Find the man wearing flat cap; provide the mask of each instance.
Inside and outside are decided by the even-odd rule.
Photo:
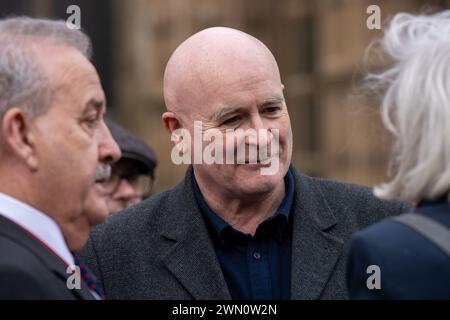
[[[113,164],[111,178],[103,184],[107,193],[106,201],[110,214],[115,213],[141,201],[149,195],[154,179],[154,173],[157,163],[157,159],[153,150],[143,141],[126,129],[109,119],[106,120],[107,125],[114,139],[120,147],[122,155],[119,161]]]

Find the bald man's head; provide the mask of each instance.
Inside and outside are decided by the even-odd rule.
[[[270,50],[259,40],[241,31],[222,27],[216,27],[203,30],[184,41],[174,52],[167,65],[164,78],[164,97],[168,111],[162,115],[164,124],[176,146],[175,155],[179,152],[191,159],[202,158],[203,152],[208,152],[213,144],[203,143],[195,144],[197,127],[205,134],[202,141],[208,140],[208,133],[219,132],[223,134],[214,137],[214,142],[221,142],[223,154],[237,154],[239,142],[247,148],[254,147],[260,151],[273,146],[279,146],[279,152],[273,147],[270,156],[279,166],[272,175],[261,175],[259,170],[266,165],[261,160],[253,165],[234,162],[224,164],[219,161],[212,164],[195,161],[193,165],[196,180],[203,190],[214,190],[217,196],[228,195],[235,199],[253,195],[265,195],[284,186],[284,177],[289,167],[292,153],[292,132],[287,107],[284,100],[283,89],[277,64]],[[255,142],[250,139],[239,139],[239,132],[249,130],[263,132],[262,138]],[[214,155],[220,155],[220,151],[214,150]],[[180,131],[190,133],[184,136]],[[225,138],[228,133],[232,135]]]
[[[212,107],[205,104],[225,86],[238,86],[242,82],[254,77],[254,73],[264,73],[271,77],[275,77],[281,83],[277,64],[271,52],[262,42],[250,35],[238,30],[224,27],[216,27],[203,30],[186,39],[175,51],[170,58],[164,74],[164,97],[167,109],[175,113],[182,118],[187,115],[205,116],[204,111]]]

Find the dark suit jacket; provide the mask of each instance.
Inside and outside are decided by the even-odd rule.
[[[71,290],[67,289],[66,282],[69,274],[66,274],[67,265],[59,258],[43,245],[16,224],[0,215],[0,299],[50,299],[54,300],[59,299],[71,300],[76,299],[94,299],[86,287],[82,284],[80,290]]]
[[[351,251],[348,267],[348,284],[351,297],[358,299],[450,299],[450,257],[429,240],[411,228],[393,220],[387,219],[355,234],[352,240]],[[450,228],[450,209],[449,204],[444,202],[420,207],[418,213],[431,218]],[[368,290],[366,285],[367,279],[370,275],[366,273],[367,267],[371,265],[378,265],[380,269],[381,289]]]
[[[192,186],[192,168],[189,168],[184,181],[172,189],[155,196],[110,218],[103,224],[95,228],[84,252],[85,258],[92,269],[102,279],[108,298],[116,299],[230,299],[230,295],[204,221],[195,199]],[[296,178],[296,193],[293,206],[293,229],[291,279],[291,299],[340,299],[347,298],[345,279],[345,266],[347,255],[347,243],[353,232],[391,214],[398,214],[403,208],[399,202],[383,202],[374,198],[370,188],[307,177],[294,170]]]

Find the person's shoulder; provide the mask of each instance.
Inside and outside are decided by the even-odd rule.
[[[399,201],[394,200],[390,201],[382,200],[375,197],[373,193],[373,188],[363,185],[347,182],[332,180],[321,178],[308,176],[297,171],[297,177],[302,181],[309,184],[313,188],[319,190],[329,201],[338,202],[346,201],[347,204],[355,205],[386,206],[402,207],[406,205]]]
[[[306,183],[312,187],[312,188],[319,189],[321,193],[322,193],[328,197],[332,197],[338,200],[342,199],[349,198],[359,201],[370,199],[371,200],[374,198],[372,188],[362,185],[346,182],[327,179],[318,177],[314,177],[306,175],[297,171],[297,176],[301,181],[302,183]]]
[[[51,298],[55,292],[53,282],[56,279],[51,270],[47,268],[41,257],[39,257],[35,251],[31,250],[21,242],[4,235],[0,235],[0,283],[3,283],[0,287],[0,299],[40,299]]]
[[[173,201],[172,199],[177,192],[178,186],[175,187],[152,196],[137,204],[112,215],[104,222],[94,227],[91,233],[91,238],[101,238],[105,236],[110,240],[115,237],[122,238],[126,235],[133,234],[147,234],[155,229],[158,229],[165,217],[165,214]]]
[[[386,218],[359,231],[355,232],[352,238],[352,242],[365,246],[375,246],[379,249],[385,246],[385,244],[392,248],[400,240],[404,238],[408,239],[408,235],[412,232],[408,227],[401,224],[390,218]]]
[[[377,266],[381,272],[382,287],[385,295],[393,298],[422,299],[428,299],[432,298],[439,299],[450,297],[449,285],[450,273],[450,259],[444,251],[429,240],[411,228],[393,219],[386,219],[354,234],[351,241],[348,274],[350,278],[350,287],[358,287],[354,284],[358,281],[357,273],[366,274],[366,268],[371,265]]]
[[[21,263],[9,259],[6,261],[4,260],[0,261],[0,281],[2,285],[0,287],[0,300],[7,299],[46,299],[51,298],[48,296],[49,288],[52,282],[48,282],[46,277],[41,276],[40,270],[39,268],[32,270],[33,264],[28,264],[29,261],[26,260]]]
[[[377,257],[381,261],[390,266],[384,269],[391,269],[401,273],[401,270],[396,270],[397,267],[406,264],[413,263],[416,268],[428,264],[432,265],[432,261],[446,261],[447,267],[450,261],[443,251],[426,238],[411,228],[391,218],[387,218],[355,233],[352,237],[351,247],[354,252],[365,252]]]
[[[40,260],[36,256],[34,252],[28,248],[22,243],[11,237],[7,235],[0,234],[0,266],[4,269],[9,266],[12,268],[18,268],[22,266],[32,272],[32,270],[41,264]]]
[[[411,235],[412,230],[408,230],[408,227],[404,226],[390,218],[386,218],[365,228],[354,233],[351,238],[349,264],[354,270],[363,267],[364,274],[368,265],[374,265],[378,266],[382,269],[385,276],[398,272],[397,268],[405,263],[403,255],[409,256],[411,249],[415,250]]]
[[[160,255],[160,249],[159,244],[161,240],[161,234],[165,229],[172,227],[167,225],[167,217],[173,208],[173,204],[183,195],[183,189],[180,184],[168,190],[155,195],[141,202],[111,216],[104,222],[94,227],[90,233],[90,237],[85,247],[80,253],[95,274],[102,278],[104,275],[115,271],[118,265],[125,265],[131,261],[136,261],[142,259],[149,259]],[[133,268],[136,266],[131,266],[128,268]]]
[[[321,195],[325,200],[327,204],[335,214],[341,215],[345,215],[352,219],[356,219],[359,225],[363,226],[368,225],[381,219],[390,216],[396,215],[410,210],[410,207],[404,203],[396,200],[383,200],[376,197],[373,193],[373,188],[367,186],[346,182],[337,181],[321,178],[313,177],[297,172],[297,178],[299,181],[300,187],[305,186],[313,192]]]
[[[392,218],[386,218],[364,229],[357,232],[353,235],[352,240],[356,243],[367,245],[388,251],[398,252],[399,251],[405,252],[411,250],[416,250],[423,246],[434,246],[431,241],[410,227]],[[428,248],[427,252],[432,253]],[[441,251],[437,247],[437,252]]]

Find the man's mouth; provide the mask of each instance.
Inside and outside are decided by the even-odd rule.
[[[99,184],[103,183],[107,181],[107,179],[103,178],[97,178],[99,179],[95,179],[94,182],[94,183]]]
[[[243,164],[247,164],[262,165],[270,165],[271,162],[275,160],[273,159],[277,156],[279,157],[279,155],[275,155],[276,156],[265,157],[265,158],[251,159],[246,158]]]
[[[240,164],[241,165],[243,165],[251,167],[260,167],[269,166],[270,164],[270,158],[269,160],[265,160],[249,161],[246,160],[245,162]]]

